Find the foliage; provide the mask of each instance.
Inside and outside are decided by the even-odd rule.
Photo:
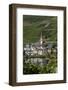
[[[23,69],[23,73],[26,74],[38,74],[51,73],[56,73],[57,69],[57,61],[55,57],[53,56],[55,55],[50,55],[50,57],[48,62],[49,63],[45,65],[45,64],[42,66],[39,64],[38,63],[36,64],[31,63],[31,61],[26,62],[28,63],[24,62],[23,66],[24,65]]]

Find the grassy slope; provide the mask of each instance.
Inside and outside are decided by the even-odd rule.
[[[57,35],[57,23],[56,25],[57,21],[57,17],[51,16],[36,16],[24,15],[23,18],[23,33],[24,39],[24,43],[28,43],[29,41],[29,43],[38,41],[40,36],[41,31],[42,31],[44,36],[46,37],[51,41],[56,41]],[[50,30],[51,29],[53,30]]]

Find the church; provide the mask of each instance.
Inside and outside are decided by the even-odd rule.
[[[24,49],[26,54],[29,55],[44,55],[45,49],[45,47],[43,45],[43,40],[42,33],[41,33],[39,41],[35,43],[29,44],[28,43]]]

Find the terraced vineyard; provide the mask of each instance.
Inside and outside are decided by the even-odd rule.
[[[24,15],[23,18],[24,23],[23,24],[23,29],[24,43],[30,42],[28,43],[37,42],[39,39],[41,31],[45,37],[46,38],[50,41],[57,41],[57,17],[55,16],[56,17],[52,16],[36,16]]]

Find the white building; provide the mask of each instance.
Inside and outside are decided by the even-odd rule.
[[[24,49],[27,55],[43,55],[44,51],[43,43],[42,32],[40,38],[39,42],[36,42],[36,43],[29,45],[28,43]]]

